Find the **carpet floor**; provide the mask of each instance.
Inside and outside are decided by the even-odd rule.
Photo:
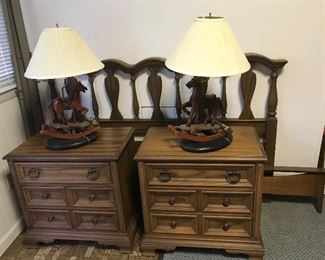
[[[325,260],[325,212],[321,214],[317,213],[313,205],[310,201],[296,198],[289,201],[284,198],[278,197],[271,200],[273,201],[262,204],[262,212],[261,231],[265,249],[267,249],[263,260]],[[164,254],[163,260],[237,260],[248,259],[244,256],[236,256],[225,253],[223,250],[201,249],[196,249],[182,248],[170,253]],[[325,200],[323,207],[325,209]]]
[[[263,203],[262,208],[262,235],[266,252],[264,260],[325,260],[325,213],[318,214],[312,204],[308,201],[297,199],[288,201],[281,198],[273,198],[272,202]],[[153,258],[142,257],[136,248],[133,253],[128,255],[121,255],[115,250],[96,246],[94,243],[67,241],[61,241],[34,249],[28,249],[22,243],[22,238],[20,235],[0,259],[5,260],[75,260],[83,259],[120,260],[158,260],[158,256]],[[226,254],[223,250],[201,249],[180,248],[173,252],[163,254],[159,258],[165,260],[235,260],[248,259],[244,256],[237,256]]]

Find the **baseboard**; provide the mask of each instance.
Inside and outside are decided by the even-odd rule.
[[[16,221],[16,222],[12,227],[0,240],[0,257],[2,256],[7,249],[18,236],[21,232],[23,228],[22,221],[22,219],[20,219]]]

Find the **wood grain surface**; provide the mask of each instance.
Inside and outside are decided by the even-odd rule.
[[[212,161],[216,162],[220,161],[224,162],[229,161],[266,161],[267,159],[265,152],[258,140],[255,129],[249,126],[241,127],[233,126],[233,142],[227,147],[218,151],[205,153],[190,153],[182,150],[179,146],[181,139],[172,135],[167,128],[150,128],[147,133],[135,157],[136,160],[144,160],[157,159],[157,155],[159,156],[159,160],[168,160],[169,162],[178,161]]]
[[[4,157],[4,159],[8,159],[12,160],[17,159],[31,162],[32,161],[71,161],[84,159],[88,161],[97,161],[118,160],[121,154],[134,132],[134,130],[129,127],[115,127],[113,128],[101,128],[98,139],[91,143],[80,147],[77,149],[69,149],[57,151],[58,150],[50,150],[46,148],[44,143],[47,137],[37,134],[32,137]]]

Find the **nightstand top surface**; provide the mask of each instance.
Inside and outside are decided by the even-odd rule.
[[[63,150],[50,150],[45,147],[44,142],[48,137],[38,134],[34,135],[5,156],[5,159],[11,159],[25,161],[54,161],[58,160],[63,161],[81,161],[118,160],[125,147],[134,133],[134,129],[130,127],[102,127],[99,132],[99,136],[96,140],[89,144],[75,148]]]
[[[168,131],[167,127],[153,127],[149,129],[135,157],[136,160],[161,161],[212,161],[216,162],[221,161],[266,161],[267,157],[265,152],[260,142],[259,142],[257,134],[254,128],[249,126],[232,126],[233,134],[233,140],[230,145],[218,151],[201,153],[194,153],[183,151],[179,145],[181,141],[181,138],[173,136],[171,132]]]

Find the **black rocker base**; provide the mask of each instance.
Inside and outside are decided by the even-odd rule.
[[[55,150],[59,150],[75,148],[89,143],[97,139],[98,135],[99,135],[98,132],[94,132],[86,136],[76,139],[63,139],[51,137],[46,140],[45,144],[48,149]]]
[[[184,150],[190,152],[199,153],[215,151],[223,148],[227,146],[232,142],[233,138],[231,133],[226,133],[226,135],[225,136],[210,142],[195,142],[183,139],[180,144],[180,147]]]

